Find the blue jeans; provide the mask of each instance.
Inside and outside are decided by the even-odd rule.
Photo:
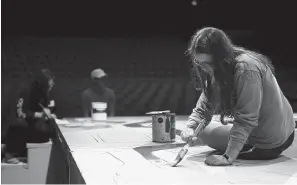
[[[241,152],[245,152],[247,153],[242,153],[237,157],[238,159],[253,160],[264,160],[275,159],[279,157],[283,151],[290,147],[292,144],[294,140],[294,136],[295,132],[294,130],[293,133],[292,133],[284,144],[278,147],[271,149],[261,149],[257,148],[251,149],[254,147],[248,144],[244,145],[243,150],[242,148]],[[250,150],[252,151],[249,151]]]

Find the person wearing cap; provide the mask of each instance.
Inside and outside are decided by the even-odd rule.
[[[107,75],[104,71],[104,70],[97,68],[99,69],[94,69],[91,73],[91,87],[83,91],[82,96],[82,106],[83,116],[86,117],[90,117],[91,115],[91,106],[92,102],[102,102],[107,103],[107,115],[110,116],[114,116],[115,114],[115,109],[116,99],[114,91],[106,86],[104,82],[107,77]]]

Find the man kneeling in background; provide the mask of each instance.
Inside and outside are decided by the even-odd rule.
[[[85,90],[82,94],[82,104],[83,116],[86,117],[90,117],[91,115],[92,106],[92,102],[100,102],[107,103],[107,115],[110,116],[114,116],[115,114],[115,109],[116,99],[114,91],[106,86],[104,82],[107,77],[107,74],[101,69],[96,69],[91,72],[91,87]]]

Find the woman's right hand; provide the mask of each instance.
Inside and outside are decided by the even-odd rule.
[[[193,142],[197,140],[197,137],[194,137],[195,131],[194,129],[187,127],[182,131],[181,136],[182,140],[186,142],[188,142],[191,138],[192,142]]]

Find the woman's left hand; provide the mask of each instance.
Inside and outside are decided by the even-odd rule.
[[[223,155],[211,155],[207,157],[205,161],[206,164],[212,166],[225,166],[233,164],[227,160]]]

